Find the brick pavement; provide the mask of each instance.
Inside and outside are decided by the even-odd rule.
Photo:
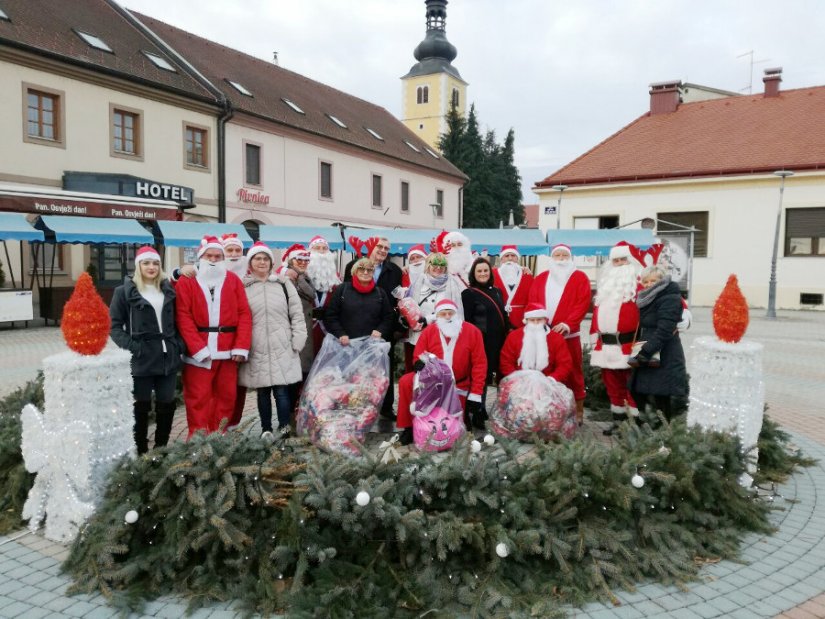
[[[781,312],[776,322],[765,319],[761,310],[752,313],[748,338],[765,344],[764,366],[769,414],[790,432],[794,442],[808,454],[820,459],[818,465],[802,471],[779,488],[776,503],[785,509],[770,516],[778,531],[774,536],[750,535],[745,539],[740,562],[725,561],[702,568],[699,581],[690,585],[687,592],[657,584],[644,584],[632,592],[616,592],[621,605],[610,607],[598,603],[571,610],[571,616],[595,618],[672,617],[690,619],[700,617],[773,617],[784,619],[825,618],[825,423],[825,312]],[[25,531],[0,538],[0,617],[106,617],[118,615],[101,596],[64,596],[69,580],[59,574],[59,566],[68,549]],[[0,397],[34,377],[42,358],[65,349],[58,328],[0,330]],[[185,605],[177,598],[163,598],[145,606],[143,617],[180,617],[185,613]],[[698,336],[712,334],[709,308],[694,309],[695,323],[684,339],[690,369],[690,343]],[[217,618],[241,616],[231,602],[200,610],[192,616]],[[187,434],[183,409],[177,413],[172,438],[178,441]],[[246,415],[255,418],[254,394],[247,399]],[[586,432],[598,436],[599,424],[586,424]],[[259,432],[258,423],[252,423],[247,432]]]

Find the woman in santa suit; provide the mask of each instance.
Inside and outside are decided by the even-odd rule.
[[[528,369],[541,371],[544,375],[566,385],[572,369],[572,362],[568,348],[563,337],[549,328],[546,309],[537,303],[528,304],[524,316],[524,325],[508,335],[500,355],[500,367],[502,378],[518,370]]]

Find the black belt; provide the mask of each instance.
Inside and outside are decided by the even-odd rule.
[[[236,326],[219,326],[215,327],[197,327],[198,332],[221,333],[229,333],[236,332],[237,328]]]
[[[634,332],[626,332],[617,334],[601,333],[600,336],[603,344],[614,345],[630,343],[634,341],[636,333]]]

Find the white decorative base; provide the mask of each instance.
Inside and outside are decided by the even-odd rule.
[[[763,420],[765,402],[762,362],[763,345],[745,340],[735,344],[723,342],[714,337],[696,338],[692,348],[692,361],[690,371],[690,402],[687,417],[687,425],[698,425],[707,430],[729,433],[739,437],[743,452],[753,455],[754,460],[748,463],[748,473],[755,473],[755,458],[759,456],[756,447]],[[740,479],[740,484],[749,486],[753,479],[747,474]]]
[[[29,526],[34,532],[47,515],[45,537],[65,543],[74,539],[81,525],[92,514],[100,499],[109,473],[115,462],[128,452],[134,454],[132,381],[130,364],[131,354],[126,350],[106,348],[99,356],[85,356],[70,351],[44,358],[45,415],[29,404],[22,411],[22,449],[26,470],[38,474],[22,512],[23,519],[30,519]]]

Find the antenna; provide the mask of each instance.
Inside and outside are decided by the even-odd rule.
[[[737,59],[749,56],[750,59],[749,64],[749,78],[748,85],[743,88],[739,89],[739,93],[747,90],[748,94],[752,94],[753,90],[753,78],[754,66],[757,64],[761,64],[769,62],[771,60],[767,58],[766,59],[754,60],[754,50],[749,50],[749,51],[736,56]]]

